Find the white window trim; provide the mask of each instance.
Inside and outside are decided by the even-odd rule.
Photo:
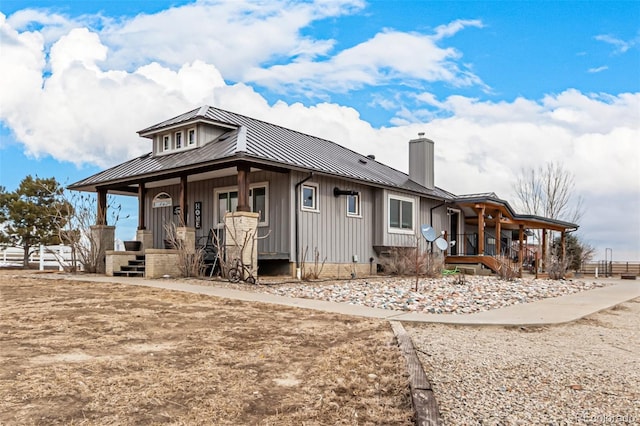
[[[186,130],[186,146],[190,147],[197,146],[197,135],[196,128],[191,128]],[[194,136],[193,141],[191,141],[189,139],[189,135],[192,131]]]
[[[407,197],[402,196],[393,194],[387,194],[387,228],[388,233],[399,234],[411,235],[415,235],[416,223],[417,218],[416,213],[416,207],[417,203],[415,198]],[[391,227],[390,222],[390,200],[392,199],[409,202],[412,204],[412,229],[406,229]]]
[[[348,217],[355,218],[362,218],[362,199],[361,192],[358,191],[356,195],[357,197],[357,213],[353,213],[349,212],[349,196],[348,194],[345,198],[345,202],[346,214]]]
[[[228,186],[226,187],[216,188],[214,191],[214,227],[219,229],[224,227],[224,224],[219,222],[224,218],[219,218],[219,194],[221,193],[238,192],[238,186]],[[265,205],[264,220],[258,223],[259,228],[269,226],[269,181],[264,182],[258,182],[250,184],[249,189],[252,190],[255,188],[265,187]],[[250,208],[253,205],[251,196],[249,197]]]
[[[184,132],[182,131],[176,131],[174,134],[174,142],[175,144],[174,149],[176,150],[180,150],[184,148],[185,146]],[[180,139],[181,145],[180,147],[177,146],[178,140],[178,135],[180,135]]]
[[[161,135],[161,140],[162,152],[167,152],[172,151],[172,139],[170,134],[165,134]],[[168,147],[165,147],[165,138],[168,142]]]
[[[300,201],[300,207],[301,211],[318,213],[320,212],[319,207],[319,184],[315,183],[305,183],[300,186],[300,195],[299,193]],[[315,199],[315,205],[313,208],[305,207],[303,198],[304,190],[306,187],[314,189]]]

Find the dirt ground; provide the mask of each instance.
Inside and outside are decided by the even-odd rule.
[[[374,424],[397,425],[412,424],[412,413],[405,365],[388,323],[263,304],[224,300],[206,296],[124,285],[102,284],[43,279],[37,274],[18,271],[0,271],[0,424],[78,424],[221,424],[294,425]]]

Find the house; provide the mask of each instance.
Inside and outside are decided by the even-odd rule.
[[[338,276],[359,275],[373,273],[380,258],[393,247],[415,247],[422,224],[461,242],[448,249],[446,254],[461,262],[483,263],[492,269],[491,255],[512,250],[514,240],[522,245],[525,230],[532,228],[563,232],[576,229],[577,225],[533,216],[518,215],[506,202],[491,194],[457,196],[434,185],[434,142],[421,135],[409,142],[409,175],[394,169],[369,156],[357,153],[333,142],[218,108],[203,106],[139,131],[139,135],[150,140],[152,151],[75,183],[69,189],[98,193],[98,219],[95,230],[107,248],[107,273],[113,273],[132,253],[112,252],[113,229],[106,223],[107,193],[130,195],[138,198],[138,239],[142,244],[141,252],[154,258],[158,265],[166,264],[165,235],[167,223],[178,223],[190,245],[195,246],[212,231],[229,231],[225,218],[238,219],[257,232],[254,257],[262,273],[283,273],[295,275],[302,262],[312,263],[314,252],[326,260],[324,274]],[[153,266],[146,276],[155,276],[167,272]]]

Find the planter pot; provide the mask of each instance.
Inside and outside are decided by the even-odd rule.
[[[125,252],[126,251],[140,251],[141,247],[141,242],[139,241],[124,241]]]

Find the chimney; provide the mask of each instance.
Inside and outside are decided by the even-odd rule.
[[[409,178],[413,181],[427,188],[434,189],[434,141],[424,137],[424,132],[420,132],[417,139],[409,140]]]

